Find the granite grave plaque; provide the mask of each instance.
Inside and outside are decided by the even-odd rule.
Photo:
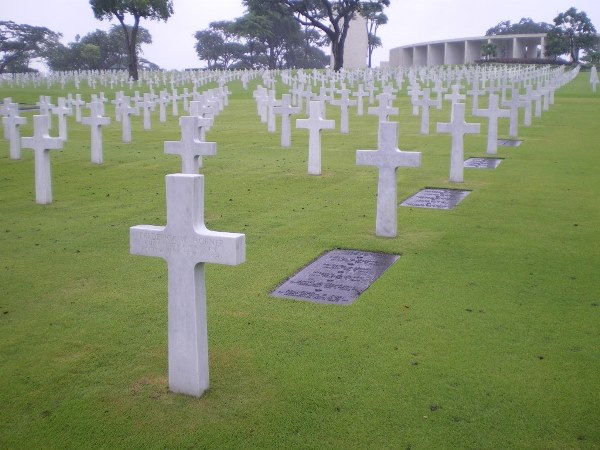
[[[402,202],[401,206],[435,209],[440,209],[447,210],[452,209],[462,201],[472,191],[452,189],[430,188],[426,188]]]
[[[502,161],[502,159],[496,158],[468,158],[464,163],[464,168],[487,169],[494,169],[498,167]]]
[[[522,143],[524,141],[512,139],[499,139],[498,142],[498,146],[505,147],[519,147]]]
[[[344,305],[350,305],[394,263],[399,259],[398,255],[339,249],[330,251],[323,255],[290,278],[273,291],[271,295],[275,297],[313,302],[321,304]]]

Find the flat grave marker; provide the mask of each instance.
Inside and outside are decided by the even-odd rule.
[[[326,253],[305,267],[283,283],[270,294],[274,297],[305,301],[321,304],[349,306],[365,291],[393,264],[399,259],[399,255],[351,250],[345,250],[337,249]]]
[[[505,147],[510,147],[514,148],[518,147],[522,144],[523,140],[507,139],[499,139],[498,142],[498,146]]]
[[[487,169],[496,169],[504,159],[498,158],[477,158],[469,158],[464,161],[464,168]]]
[[[471,191],[465,190],[438,188],[425,188],[401,203],[401,206],[415,207],[420,208],[447,210],[453,209],[456,206],[469,195]]]

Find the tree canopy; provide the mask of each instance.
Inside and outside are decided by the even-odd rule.
[[[0,21],[0,74],[6,71],[15,72],[21,72],[30,70],[29,65],[30,60],[39,57],[44,58],[55,46],[59,45],[59,40],[62,34],[51,31],[48,28],[15,23],[11,21]]]
[[[167,21],[169,17],[173,14],[173,0],[89,0],[93,12],[96,18],[100,20],[106,19],[110,20],[114,17],[116,17],[122,28],[128,55],[128,68],[129,74],[134,80],[138,80],[138,65],[137,44],[139,25],[141,19],[156,20],[162,20]],[[127,14],[133,16],[133,24],[129,27],[125,22],[125,18]]]
[[[96,30],[82,37],[77,36],[75,42],[71,42],[66,46],[60,44],[50,51],[46,58],[48,66],[51,70],[58,71],[81,70],[99,70],[122,69],[127,67],[128,53],[122,28],[118,25],[113,25],[108,32],[101,30]],[[152,44],[152,38],[149,31],[143,27],[139,27],[137,43],[137,53],[141,54],[141,44]],[[140,61],[140,66],[144,65]]]
[[[554,20],[554,26],[549,35],[549,39],[553,42],[550,48],[551,54],[559,54],[568,53],[572,62],[578,62],[580,50],[588,50],[594,47],[598,41],[598,37],[594,26],[585,12],[576,10],[576,8],[572,7],[565,12],[559,14]]]
[[[232,21],[211,22],[209,28],[195,33],[196,42],[195,46],[199,59],[207,62],[209,68],[264,68],[277,69],[299,67],[309,68],[326,66],[328,59],[318,47],[325,44],[316,30],[301,27],[293,18],[291,14],[280,8],[267,7],[257,2],[245,2],[248,11],[242,16]]]
[[[391,0],[243,0],[247,3],[258,3],[272,8],[278,7],[293,15],[294,19],[302,25],[315,27],[327,36],[331,44],[331,48],[334,60],[334,70],[338,71],[343,67],[345,42],[352,18],[368,5],[374,5],[389,6]]]
[[[530,18],[523,18],[517,23],[512,24],[510,20],[500,22],[495,26],[487,30],[486,36],[518,34],[529,34],[548,33],[553,27],[551,24],[543,22],[535,22]]]

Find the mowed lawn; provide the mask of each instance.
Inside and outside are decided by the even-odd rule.
[[[600,149],[599,139],[600,95],[592,93],[587,72],[557,92],[555,104],[529,127],[520,127],[521,148],[498,148],[502,164],[495,170],[465,169],[465,183],[449,184],[450,136],[433,134],[436,122],[449,122],[449,102],[442,111],[432,110],[432,135],[422,136],[405,90],[397,100],[401,150],[422,152],[422,167],[398,169],[398,202],[426,187],[459,187],[473,192],[452,211],[398,207],[398,237],[391,239],[375,237],[377,169],[355,165],[355,151],[377,148],[377,118],[351,113],[350,134],[323,131],[323,176],[307,175],[307,130],[293,130],[291,149],[280,148],[280,134],[270,134],[259,120],[252,94],[258,79],[244,92],[239,81],[232,82],[230,102],[206,136],[217,143],[217,156],[204,158],[206,224],[211,230],[245,233],[247,259],[241,266],[206,265],[211,388],[200,400],[167,392],[167,274],[164,260],[129,255],[129,227],[140,224],[165,225],[165,175],[180,172],[180,158],[163,153],[163,141],[180,139],[177,118],[161,124],[155,111],[152,131],[142,130],[142,117],[133,118],[133,144],[124,144],[110,104],[106,106],[113,123],[104,129],[104,165],[90,164],[90,129],[69,118],[69,138],[62,151],[51,151],[54,202],[44,207],[35,203],[32,151],[23,149],[21,161],[9,160],[8,141],[0,141],[0,448],[290,448],[381,449],[486,448],[559,449],[600,447]],[[337,248],[395,253],[403,256],[351,306],[329,306],[270,297],[276,286],[325,251]],[[0,96],[31,104],[42,94],[58,96],[74,88],[10,88],[4,84]],[[487,122],[469,116],[467,120],[482,123],[482,134],[465,137],[465,156],[485,156]],[[508,138],[508,120],[500,121],[500,137]],[[339,122],[339,110],[329,106],[327,116]],[[32,136],[30,114],[21,136]]]

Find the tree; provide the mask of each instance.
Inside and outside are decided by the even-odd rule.
[[[20,71],[27,71],[31,59],[39,57],[45,57],[55,46],[60,45],[59,40],[62,34],[51,31],[47,28],[15,23],[11,21],[0,21],[0,74],[8,70],[13,72]]]
[[[369,0],[365,1],[357,0],[251,0],[258,3],[282,7],[285,12],[293,14],[296,21],[305,26],[312,26],[318,29],[328,37],[331,43],[331,48],[334,60],[334,70],[338,71],[343,67],[345,42],[352,18],[367,4],[379,4],[383,6],[389,6],[391,0]]]
[[[388,24],[388,17],[383,12],[383,5],[379,3],[364,3],[360,12],[363,17],[365,17],[368,36],[368,67],[372,68],[372,56],[374,49],[382,46],[382,41],[377,35],[378,28],[382,25]]]
[[[113,25],[108,32],[101,30],[96,30],[82,37],[76,36],[76,40],[66,46],[58,45],[47,55],[46,60],[49,68],[54,71],[85,70],[100,70],[119,69],[127,67],[128,53],[122,28],[118,25]],[[151,44],[152,38],[148,30],[140,26],[138,32],[136,53],[141,54],[141,44]],[[147,67],[153,63],[145,63]]]
[[[558,15],[554,20],[555,25],[552,31],[555,39],[563,39],[570,55],[571,61],[575,63],[579,61],[579,56],[580,50],[593,47],[597,40],[596,29],[584,11],[577,11],[577,8],[572,7],[565,12]]]
[[[261,68],[280,69],[297,67],[318,68],[326,67],[327,57],[318,47],[325,44],[320,34],[311,27],[303,30],[298,22],[282,8],[275,5],[268,9],[262,4],[250,0],[245,2],[248,9],[244,15],[232,21],[211,22],[209,28],[195,33],[196,43],[196,51],[200,59],[207,62],[209,68],[234,68],[238,69],[251,68]]]
[[[302,41],[302,35],[299,24],[294,20],[293,16],[277,5],[272,5],[251,0],[245,0],[244,4],[249,8],[247,13],[235,21],[233,29],[238,35],[245,38],[248,44],[258,44],[267,50],[268,68],[275,69],[283,66],[285,52],[295,45],[300,45]]]
[[[142,18],[152,20],[162,20],[167,21],[169,17],[173,14],[173,0],[89,0],[93,12],[96,18],[100,20],[106,19],[111,20],[113,16],[117,18],[122,28],[126,45],[128,57],[128,69],[130,77],[137,81],[138,78],[138,68],[137,43],[139,27],[139,23]],[[134,22],[132,26],[128,27],[125,23],[125,18],[126,14],[130,14],[133,18]]]
[[[535,22],[530,18],[523,18],[517,23],[511,24],[510,20],[500,22],[495,26],[487,30],[486,36],[498,35],[521,34],[533,34],[548,33],[553,27],[552,25],[544,22]]]
[[[497,55],[497,45],[493,43],[486,43],[481,46],[482,55],[484,59],[488,60],[491,58],[495,58]]]

